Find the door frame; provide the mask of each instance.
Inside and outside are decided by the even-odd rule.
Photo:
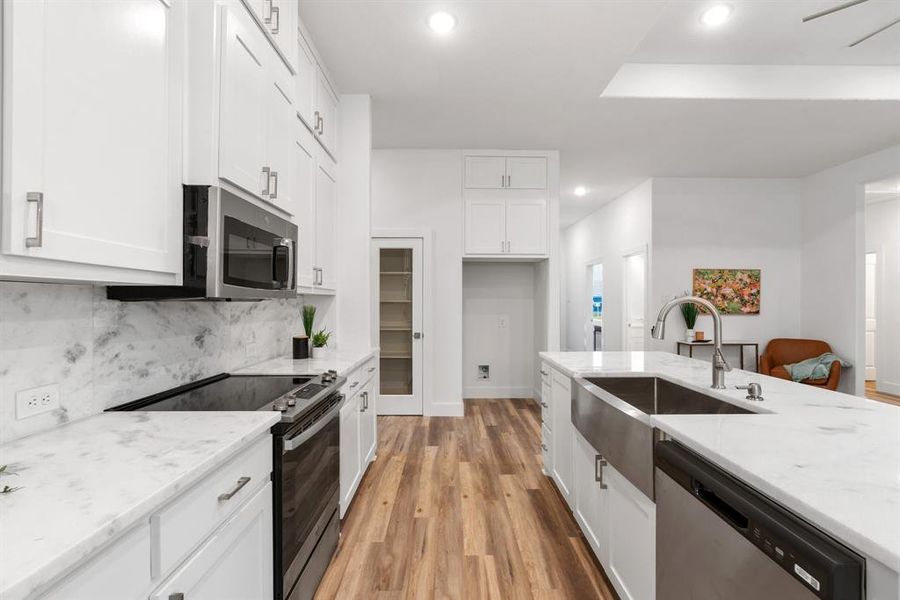
[[[582,297],[592,297],[593,276],[592,269],[596,266],[601,265],[605,279],[607,270],[605,258],[602,257],[585,261],[585,293]],[[581,320],[583,333],[582,338],[582,342],[585,351],[593,351],[593,330],[592,319],[588,318],[586,321],[583,315]],[[592,314],[592,301],[586,301],[583,307],[579,300],[579,315]],[[605,326],[601,331],[601,348],[605,348],[607,328]]]
[[[432,360],[433,352],[432,277],[431,272],[433,244],[433,231],[429,229],[373,229],[370,236],[370,257],[372,274],[371,315],[371,335],[373,340],[380,339],[380,277],[375,277],[379,270],[378,244],[379,240],[422,240],[422,271],[421,276],[422,286],[422,323],[421,358],[418,370],[421,381],[421,410],[418,414],[429,416],[433,415],[432,397]],[[379,416],[383,402],[376,403]],[[379,391],[378,398],[382,398]]]
[[[622,349],[625,351],[634,351],[629,348],[628,323],[628,286],[627,263],[629,258],[640,255],[644,256],[643,283],[643,293],[644,313],[643,317],[645,329],[643,351],[647,350],[647,342],[646,329],[647,323],[649,271],[650,269],[648,245],[641,245],[627,252],[622,255],[622,314],[621,318],[622,332]]]

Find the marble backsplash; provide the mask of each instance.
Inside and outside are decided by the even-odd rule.
[[[289,353],[291,336],[302,328],[299,315],[302,300],[271,300],[259,302],[148,302],[126,303],[107,300],[102,286],[0,282],[0,444],[72,420],[101,412],[106,408],[195,380]],[[15,392],[52,383],[60,384],[61,409],[16,421]]]

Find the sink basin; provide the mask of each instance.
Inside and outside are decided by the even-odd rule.
[[[608,378],[587,378],[586,380],[619,399],[629,404],[644,413],[653,415],[680,414],[753,414],[751,411],[659,378],[651,377],[612,377]]]
[[[594,448],[601,455],[649,498],[654,499],[653,446],[659,433],[649,422],[648,418],[643,419],[632,410],[626,410],[619,404],[610,402],[608,396],[612,396],[646,415],[754,414],[751,411],[685,387],[654,377],[595,377],[575,380],[578,385],[573,388],[572,401],[572,421],[575,427]]]

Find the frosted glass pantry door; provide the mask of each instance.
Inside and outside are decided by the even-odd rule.
[[[421,415],[423,411],[422,382],[423,335],[422,326],[423,287],[422,262],[423,242],[422,238],[375,238],[372,242],[377,275],[375,296],[378,300],[379,318],[378,330],[380,353],[380,386],[377,406],[379,414]]]

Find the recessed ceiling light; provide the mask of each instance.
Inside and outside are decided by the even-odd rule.
[[[731,6],[724,4],[718,4],[712,6],[703,12],[700,19],[702,24],[712,27],[722,25],[730,16],[732,12]]]
[[[585,196],[587,193],[587,189],[583,186],[579,186],[575,188],[574,193],[576,196],[581,197]]]
[[[440,34],[446,34],[452,31],[455,27],[457,23],[456,18],[447,12],[440,11],[431,15],[428,20],[428,27],[434,32]]]

